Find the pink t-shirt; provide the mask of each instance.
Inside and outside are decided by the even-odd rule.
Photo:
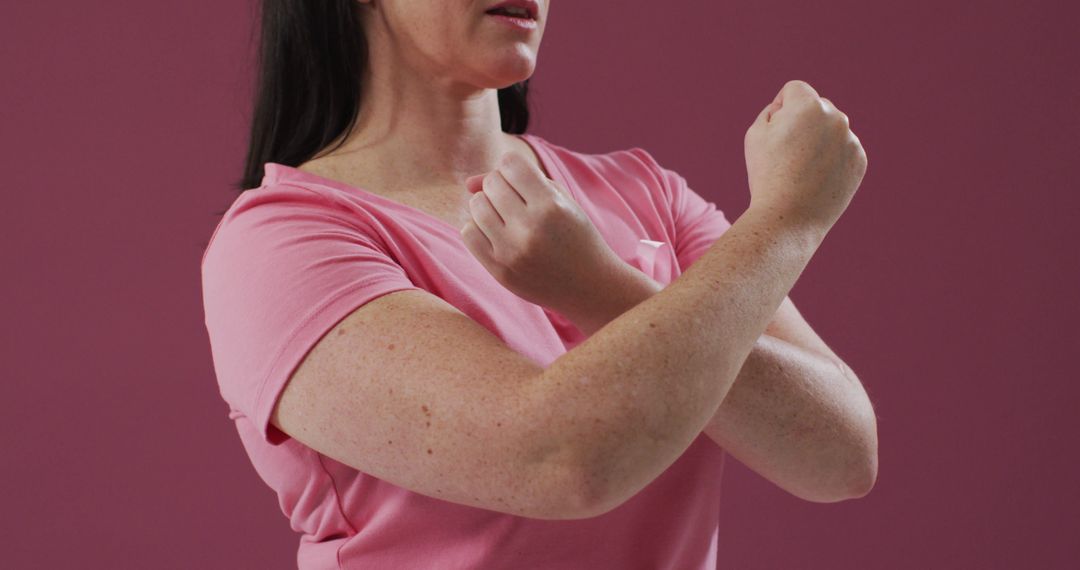
[[[241,192],[216,228],[201,262],[205,317],[219,389],[257,474],[278,494],[280,507],[300,536],[297,558],[300,569],[497,569],[563,570],[608,568],[713,569],[716,565],[720,485],[725,453],[704,433],[661,475],[624,504],[603,515],[583,520],[553,521],[526,518],[455,503],[417,493],[359,471],[303,445],[268,423],[273,406],[295,367],[324,334],[352,311],[378,296],[398,290],[421,289],[444,299],[504,340],[508,346],[545,367],[585,337],[562,316],[525,301],[499,285],[467,251],[456,228],[417,209],[353,186],[269,161],[260,187]],[[665,286],[699,257],[730,225],[721,210],[689,188],[683,176],[661,166],[640,147],[594,154],[573,151],[532,134],[518,135],[534,149],[548,174],[564,183],[615,253]]]

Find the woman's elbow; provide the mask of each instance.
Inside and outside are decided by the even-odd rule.
[[[876,446],[871,452],[867,453],[861,462],[862,466],[852,478],[851,498],[860,498],[864,497],[870,493],[876,483],[878,471],[878,458]]]
[[[869,494],[876,483],[878,471],[878,442],[876,414],[868,398],[866,398],[865,406],[862,410],[861,421],[855,423],[862,428],[851,430],[850,445],[850,458],[846,465],[847,474],[846,481],[848,482],[846,491],[848,499],[861,498]]]
[[[867,496],[875,486],[878,473],[878,455],[876,430],[869,430],[868,434],[859,444],[853,445],[852,459],[848,462],[845,493],[844,499],[855,499]]]
[[[878,459],[876,438],[870,438],[868,443],[853,444],[847,447],[850,451],[842,455],[845,459],[840,462],[834,462],[830,468],[817,479],[819,483],[800,490],[796,495],[805,500],[817,503],[832,503],[865,497],[870,493],[876,483],[878,468]]]

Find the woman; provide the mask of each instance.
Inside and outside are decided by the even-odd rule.
[[[503,2],[463,0],[266,0],[263,4],[261,74],[243,191],[214,231],[202,264],[206,320],[220,389],[251,460],[301,537],[297,556],[300,568],[715,568],[719,487],[724,455],[717,438],[703,433],[771,319],[795,311],[785,296],[861,181],[866,159],[843,114],[801,81],[789,82],[751,126],[746,138],[752,205],[734,224],[641,148],[586,155],[527,133],[526,90],[549,14],[549,0]],[[866,410],[852,403],[849,428],[829,452],[846,459],[829,497],[858,496],[873,480]],[[818,337],[802,333],[804,343],[835,359]]]

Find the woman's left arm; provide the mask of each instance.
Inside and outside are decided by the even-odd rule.
[[[833,502],[865,496],[875,484],[878,463],[876,416],[867,393],[855,374],[816,334],[787,297],[749,355],[727,395],[704,431],[715,441],[743,463],[787,491],[808,501]]]
[[[827,503],[865,496],[873,486],[877,475],[877,438],[876,417],[868,395],[856,375],[820,338],[798,312],[792,301],[786,297],[763,335],[757,341],[723,402],[704,430],[710,438],[751,469],[792,494],[809,501]],[[634,267],[614,286],[603,289],[603,298],[590,305],[591,315],[564,315],[588,335],[664,287]]]

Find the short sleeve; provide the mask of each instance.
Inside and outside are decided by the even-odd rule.
[[[713,201],[707,200],[691,188],[684,177],[672,170],[661,166],[648,152],[636,146],[633,151],[652,168],[659,180],[671,217],[671,229],[674,248],[680,269],[684,271],[692,264],[732,225],[723,212]]]
[[[376,234],[325,195],[309,189],[279,184],[245,191],[227,211],[216,228],[202,258],[201,271],[205,321],[220,392],[233,411],[245,415],[256,425],[265,441],[276,446],[289,438],[269,422],[272,410],[293,371],[324,334],[355,309],[386,293],[416,288],[400,265],[381,247]]]

